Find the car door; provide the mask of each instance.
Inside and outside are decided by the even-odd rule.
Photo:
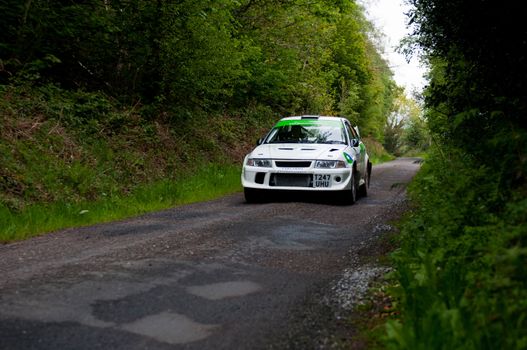
[[[362,174],[364,170],[363,165],[363,154],[361,154],[361,150],[360,145],[361,141],[358,135],[348,122],[345,122],[347,132],[349,136],[350,142],[350,149],[351,147],[353,153],[353,157],[357,163],[357,170]]]
[[[350,124],[346,123],[346,128],[350,136],[350,142],[356,156],[357,166],[357,170],[360,174],[361,178],[366,172],[366,146],[365,146],[356,130]]]
[[[359,139],[359,148],[361,156],[361,165],[362,171],[361,169],[362,174],[366,174],[367,172],[367,163],[368,161],[366,155],[366,147],[362,140],[357,126],[356,126],[352,128],[355,132],[357,136]]]

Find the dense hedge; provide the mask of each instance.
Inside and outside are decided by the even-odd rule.
[[[525,79],[527,68],[527,30],[521,24],[523,15],[518,3],[499,4],[482,0],[410,0],[414,7],[411,18],[415,31],[412,42],[428,56],[432,68],[430,84],[425,93],[426,114],[434,149],[410,191],[416,207],[404,223],[402,231],[402,247],[394,256],[397,269],[401,321],[389,323],[389,346],[398,349],[516,349],[527,348],[527,191],[527,132],[525,128],[527,105],[527,83]]]

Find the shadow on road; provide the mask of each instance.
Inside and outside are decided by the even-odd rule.
[[[296,202],[318,204],[334,206],[349,206],[350,204],[343,202],[340,193],[336,193],[335,191],[322,191],[318,192],[308,191],[293,191],[282,190],[278,191],[268,191],[269,193],[262,194],[260,199],[261,199],[259,204],[272,203],[289,203]],[[255,204],[246,204],[250,206]]]

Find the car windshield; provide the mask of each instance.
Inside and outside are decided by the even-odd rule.
[[[339,120],[319,120],[302,119],[298,120],[284,120],[277,123],[268,136],[265,143],[309,143],[332,144],[346,144],[346,140],[343,125]]]

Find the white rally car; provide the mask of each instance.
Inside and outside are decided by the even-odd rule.
[[[272,190],[334,191],[340,195],[343,201],[351,204],[356,201],[359,195],[366,196],[371,172],[371,165],[365,146],[362,142],[357,128],[352,126],[347,119],[338,117],[318,116],[305,115],[285,118],[281,119],[264,138],[259,140],[256,148],[245,157],[241,178],[245,196],[247,202],[258,202],[263,200],[267,191]]]

